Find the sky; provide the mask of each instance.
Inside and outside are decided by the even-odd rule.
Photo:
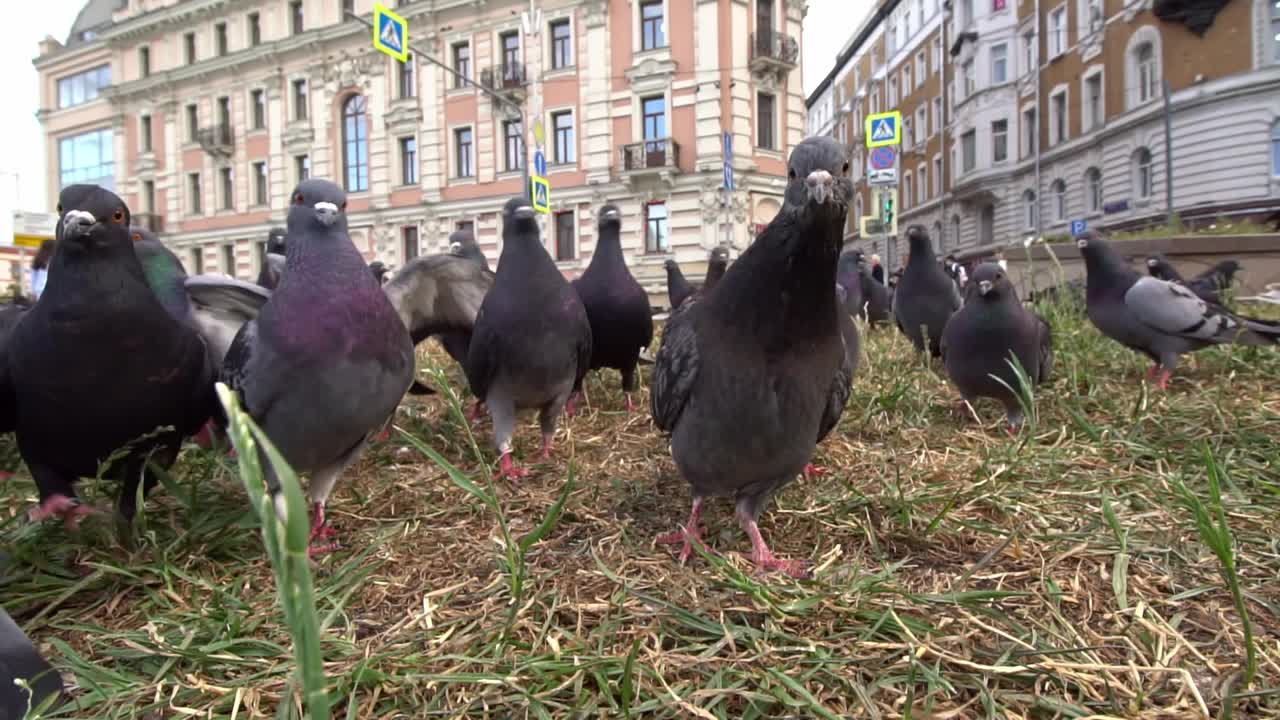
[[[39,41],[48,34],[64,42],[72,23],[85,0],[42,0],[39,12],[25,13],[20,21],[0,23],[0,65],[10,77],[9,92],[17,95],[8,111],[0,114],[0,137],[4,138],[0,155],[0,207],[13,207],[16,196],[19,209],[47,212],[43,179],[45,175],[43,137],[35,113],[38,107],[38,76],[30,61],[37,55]],[[872,0],[808,0],[808,11],[804,21],[802,53],[804,94],[808,95],[833,67],[835,57],[872,4]]]

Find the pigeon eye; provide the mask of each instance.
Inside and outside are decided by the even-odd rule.
[[[294,199],[295,203],[300,205],[304,203],[304,197],[302,193],[296,194]]]
[[[134,232],[136,233],[132,233],[131,238],[133,241],[137,242],[142,240],[142,236],[138,233]]]
[[[792,180],[796,179],[796,172],[793,168],[789,168],[788,175],[789,179],[793,179]]]
[[[341,211],[345,212],[347,208],[347,201],[343,201],[343,202],[340,207]]]
[[[843,164],[842,174],[847,175],[849,171],[849,162],[848,164],[847,162]]]
[[[56,207],[56,211],[58,214],[62,214],[63,210],[61,203],[58,203]]]
[[[124,221],[125,216],[123,210],[117,209],[112,213],[112,218],[113,222],[120,223]]]

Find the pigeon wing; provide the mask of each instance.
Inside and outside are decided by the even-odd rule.
[[[235,338],[245,324],[257,317],[261,309],[271,297],[271,292],[257,285],[220,275],[207,274],[188,277],[184,282],[191,308],[191,322],[195,329],[204,339],[216,366],[221,366]]]
[[[699,372],[700,362],[695,328],[689,310],[698,303],[693,299],[676,307],[672,312],[662,336],[662,343],[655,358],[652,374],[651,401],[651,413],[658,428],[668,434],[673,430],[683,411]]]
[[[441,254],[416,259],[402,268],[386,286],[387,295],[416,344],[433,334],[449,330],[471,331],[485,296],[493,285],[494,275],[470,259],[451,254]]]
[[[1229,313],[1206,303],[1192,291],[1184,286],[1147,276],[1139,278],[1123,297],[1125,305],[1141,323],[1161,333],[1209,343],[1221,343],[1234,341],[1244,330],[1239,322]]]

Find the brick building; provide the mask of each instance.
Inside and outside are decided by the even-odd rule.
[[[368,257],[397,266],[416,254],[435,251],[455,227],[471,226],[491,259],[499,255],[499,208],[506,197],[519,193],[531,135],[515,116],[472,86],[418,57],[403,65],[372,49],[367,26],[345,18],[344,10],[370,16],[373,0],[89,0],[65,44],[46,39],[35,62],[41,77],[41,118],[47,138],[50,207],[62,184],[89,181],[115,187],[142,222],[159,231],[194,271],[221,271],[244,278],[255,276],[267,227],[283,222],[289,189],[304,176],[330,177],[348,189],[352,238]],[[551,0],[539,3],[540,20],[524,25],[524,0],[387,0],[410,22],[410,44],[472,79],[494,87],[543,125],[554,212],[543,232],[549,249],[569,275],[587,264],[594,241],[594,207],[614,201],[624,210],[623,247],[637,275],[658,298],[664,283],[662,261],[673,256],[699,274],[709,248],[728,237],[741,250],[780,207],[788,149],[802,138],[804,115],[798,50],[804,2],[797,0]],[[722,130],[732,132],[736,187],[726,206],[721,194]]]

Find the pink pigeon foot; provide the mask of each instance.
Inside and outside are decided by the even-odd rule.
[[[1167,391],[1168,389],[1168,383],[1171,377],[1171,372],[1168,370],[1161,370],[1157,376],[1157,386],[1160,390]]]
[[[578,393],[571,394],[566,403],[565,410],[566,417],[572,418],[576,416],[577,412],[576,404],[577,404]]]
[[[81,503],[80,501],[62,494],[53,494],[44,500],[36,507],[31,509],[28,514],[29,518],[32,522],[42,522],[55,516],[60,516],[63,520],[66,529],[72,531],[78,529],[80,523],[83,518],[98,512],[95,508]]]
[[[786,559],[774,555],[765,542],[754,519],[748,517],[740,519],[744,530],[748,535],[752,543],[753,549],[750,556],[751,561],[764,572],[781,571],[790,576],[799,579],[805,579],[811,576],[809,565],[806,561]]]
[[[629,413],[635,412],[636,408],[631,393],[625,393],[626,410]]]
[[[193,437],[193,441],[201,448],[207,450],[212,449],[215,445],[214,436],[211,422],[207,422]]]
[[[324,506],[319,503],[313,503],[313,509],[308,552],[312,557],[329,553],[338,549],[339,545],[336,541],[317,544],[316,540],[331,540],[337,536],[337,531],[327,524]]]
[[[509,452],[503,454],[500,459],[499,477],[514,480],[528,476],[530,471],[528,469],[516,468]]]
[[[807,463],[803,469],[802,474],[806,480],[819,476],[824,476],[828,473],[828,469],[823,466]]]
[[[477,400],[467,412],[466,417],[468,421],[473,424],[478,422],[481,416],[481,412],[483,408],[483,403]]]
[[[543,435],[542,454],[542,460],[546,461],[551,459],[553,448],[553,435],[549,434]]]
[[[700,516],[702,505],[702,498],[696,498],[693,504],[691,514],[686,526],[673,532],[661,534],[654,539],[657,544],[683,544],[678,557],[680,563],[684,565],[692,554],[694,542],[702,546],[700,522]]]

